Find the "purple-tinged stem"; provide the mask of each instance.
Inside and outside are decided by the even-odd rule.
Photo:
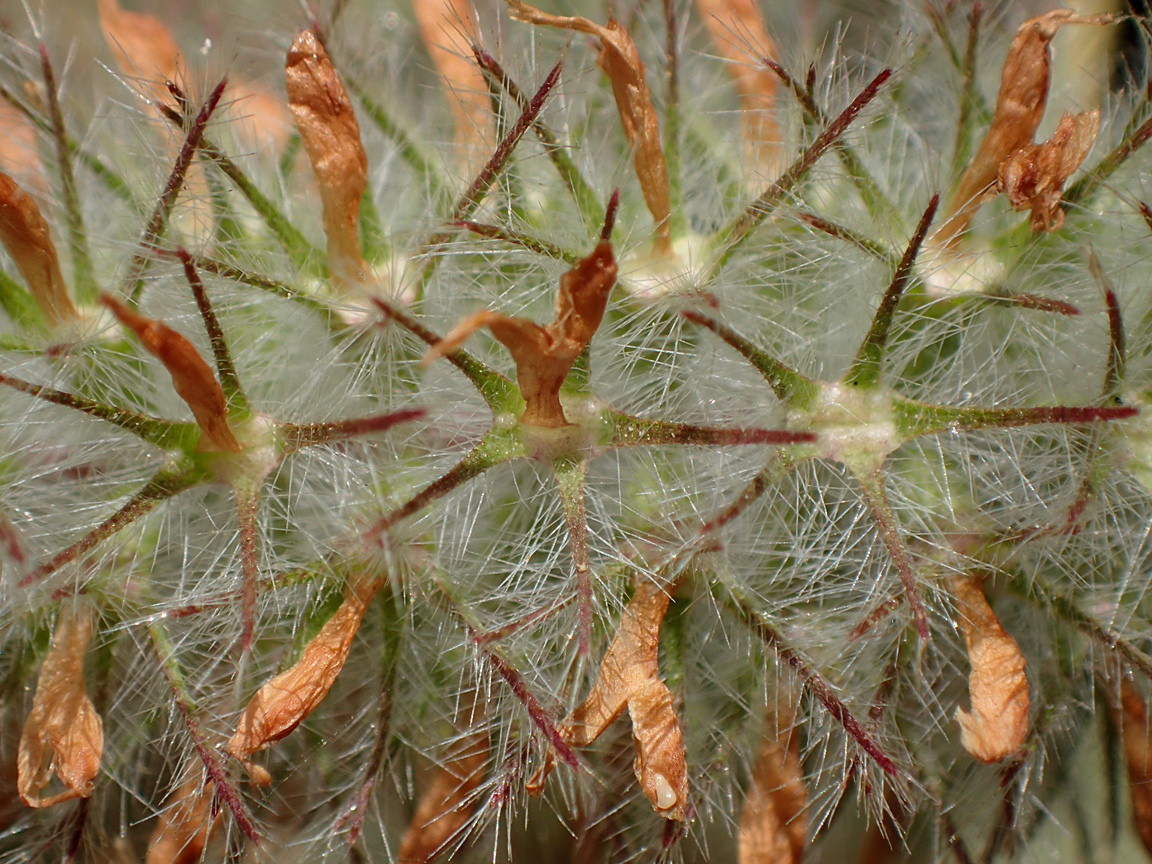
[[[410,408],[379,415],[336,421],[303,424],[285,423],[279,425],[280,434],[285,438],[285,452],[293,452],[301,448],[343,439],[382,432],[398,424],[418,419],[426,415],[426,410],[419,408]]]
[[[790,458],[783,454],[777,452],[768,463],[741,491],[735,500],[718,514],[702,526],[699,533],[702,537],[717,531],[741,513],[748,506],[760,497],[768,488],[770,484],[778,479],[791,469],[793,464]]]
[[[461,220],[450,224],[454,227],[461,227],[483,237],[502,241],[525,249],[539,255],[572,264],[580,259],[578,255],[542,240],[512,229],[468,220]]]
[[[246,407],[247,403],[220,323],[212,307],[203,283],[198,274],[191,256],[183,247],[177,247],[176,254],[183,266],[184,272],[192,291],[209,337],[221,386],[230,404],[236,402],[236,407]]]
[[[1146,143],[1152,136],[1152,117],[1149,117],[1124,140],[1105,156],[1094,168],[1087,170],[1084,175],[1066,191],[1061,202],[1064,206],[1076,204],[1087,198],[1116,170],[1123,164],[1130,155]]]
[[[613,446],[643,446],[666,445],[711,446],[766,445],[781,446],[816,442],[817,436],[813,433],[796,431],[738,427],[728,428],[649,420],[617,415],[614,426],[615,436],[609,443]]]
[[[825,234],[848,243],[894,268],[898,266],[899,260],[895,254],[878,243],[851,229],[811,212],[803,211],[796,214],[802,221]]]
[[[898,608],[904,601],[904,597],[890,597],[872,609],[857,625],[853,627],[848,636],[849,640],[854,640],[860,638],[878,623]]]
[[[1152,209],[1149,205],[1142,201],[1138,202],[1138,208],[1141,215],[1148,227],[1150,232],[1152,232]]]
[[[1087,260],[1089,270],[1103,291],[1108,316],[1110,345],[1108,359],[1105,372],[1103,395],[1114,403],[1119,401],[1126,357],[1126,342],[1122,314],[1117,296],[1109,278],[1103,269],[1094,251],[1089,249]]]

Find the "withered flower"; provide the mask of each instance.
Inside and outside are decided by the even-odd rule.
[[[470,0],[413,0],[412,4],[420,34],[448,94],[451,104],[457,150],[467,166],[470,174],[475,174],[482,166],[492,148],[494,130],[488,90],[483,74],[472,58],[472,44],[478,41],[473,24],[476,14]]]
[[[792,710],[789,706],[784,712],[770,711],[765,724],[765,732],[745,796],[739,824],[738,847],[738,864],[800,864],[806,844],[806,821],[804,814],[807,798],[801,775],[798,740]]]
[[[355,286],[367,281],[369,269],[361,255],[358,230],[359,205],[366,185],[367,161],[352,103],[327,53],[311,30],[304,30],[297,35],[286,56],[285,77],[289,106],[303,145],[312,166],[320,193],[329,267],[335,280]]]
[[[188,767],[188,777],[175,791],[171,800],[160,814],[149,843],[145,864],[193,864],[201,860],[203,851],[213,830],[222,818],[222,813],[211,814],[212,794],[211,786],[207,784],[197,760]]]
[[[1119,720],[1132,806],[1134,824],[1146,850],[1152,853],[1152,731],[1149,727],[1149,718],[1145,703],[1134,687],[1127,679],[1121,683]]]
[[[509,351],[516,365],[518,385],[527,407],[520,420],[527,425],[556,428],[568,425],[559,397],[559,391],[572,365],[600,325],[611,289],[615,283],[617,268],[611,244],[607,239],[602,239],[588,256],[577,261],[572,268],[561,276],[556,303],[556,318],[545,327],[524,319],[484,310],[461,322],[430,350],[425,360],[450,353],[474,331],[485,325]]]
[[[247,762],[249,756],[286,736],[319,705],[326,695],[342,669],[369,602],[378,587],[379,582],[363,579],[346,589],[344,600],[332,616],[308,643],[294,665],[265,683],[249,701],[227,746],[227,751],[247,765],[254,783],[270,781],[266,771]]]
[[[165,24],[152,15],[122,9],[116,0],[96,0],[101,27],[106,41],[124,75],[139,80],[143,94],[154,103],[160,103],[169,97],[164,83],[177,80],[182,62],[178,46]]]
[[[643,578],[637,578],[633,597],[624,612],[616,634],[602,660],[596,680],[587,698],[575,708],[558,730],[564,741],[575,746],[586,746],[594,742],[627,706],[632,722],[635,753],[634,771],[644,793],[657,813],[667,819],[683,821],[688,797],[687,768],[682,736],[675,710],[673,695],[660,677],[657,663],[659,627],[670,601],[666,588]],[[529,794],[538,794],[552,766],[550,753],[543,767],[527,782]]]
[[[160,321],[140,315],[107,293],[101,293],[100,301],[111,310],[118,320],[132,331],[147,350],[161,361],[170,374],[177,394],[188,404],[201,430],[200,448],[237,452],[242,449],[227,423],[227,408],[223,391],[210,368],[187,338]]]
[[[61,273],[57,252],[49,232],[49,228],[34,199],[9,176],[0,171],[0,240],[20,271],[30,291],[51,327],[75,319],[77,315]]]
[[[956,715],[961,727],[961,745],[977,759],[984,762],[997,762],[1018,751],[1028,732],[1029,691],[1024,658],[1015,640],[1003,629],[985,598],[982,577],[956,577],[951,584],[959,615],[959,624],[965,636],[971,668],[969,683],[971,712],[957,708]]]
[[[775,105],[777,78],[765,65],[762,58],[774,56],[776,51],[757,6],[750,0],[696,0],[696,5],[714,47],[725,60],[738,92],[741,105],[740,115],[746,150],[750,156],[754,175],[760,180],[777,176],[781,166],[780,130],[772,111]]]
[[[1017,151],[1030,146],[1045,110],[1050,82],[1050,43],[1063,24],[1107,24],[1115,19],[1111,16],[1082,16],[1069,9],[1057,9],[1025,21],[1018,30],[1011,44],[1005,61],[991,125],[953,194],[942,225],[934,235],[935,243],[953,245],[966,229],[974,214],[985,201],[994,194],[1002,163]]]
[[[473,689],[463,694],[457,716],[457,725],[464,733],[453,742],[451,755],[437,765],[432,779],[421,795],[399,846],[397,862],[425,862],[433,859],[468,821],[472,810],[471,796],[483,781],[489,754],[488,733],[482,726],[482,709],[477,703],[477,692]]]
[[[1014,209],[1018,211],[1031,210],[1030,225],[1034,231],[1051,231],[1060,228],[1064,221],[1064,213],[1059,204],[1066,180],[1084,160],[1098,132],[1100,113],[1098,108],[1074,116],[1064,112],[1055,133],[1047,140],[1038,144],[1031,144],[1012,153],[1000,166],[997,188],[1006,193]]]
[[[30,807],[41,808],[77,797],[88,797],[93,789],[93,780],[99,768],[103,746],[102,721],[87,694],[83,674],[84,655],[91,633],[91,623],[86,612],[63,607],[57,620],[53,641],[41,666],[31,711],[26,719],[18,747],[17,766],[17,784],[21,800]],[[63,791],[44,797],[38,795],[50,783],[53,773],[65,787]]]
[[[508,0],[509,12],[512,18],[527,23],[588,33],[598,37],[602,47],[597,63],[609,77],[624,133],[633,149],[633,164],[648,208],[656,224],[655,253],[660,256],[671,255],[669,179],[661,142],[657,116],[645,78],[645,67],[639,56],[635,43],[626,28],[611,16],[603,27],[583,17],[551,15],[520,0]]]

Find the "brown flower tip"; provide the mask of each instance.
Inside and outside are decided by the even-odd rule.
[[[430,862],[467,824],[473,809],[473,795],[483,781],[489,756],[488,733],[483,727],[480,707],[477,703],[477,692],[473,689],[462,695],[460,708],[457,712],[457,726],[460,732],[452,745],[450,754],[436,767],[431,781],[422,793],[401,841],[397,855],[397,862]]]
[[[1131,798],[1134,824],[1145,848],[1152,854],[1152,734],[1149,727],[1149,719],[1145,703],[1130,681],[1125,679],[1121,684],[1119,721]]]
[[[935,235],[938,243],[953,245],[963,233],[978,208],[994,194],[1003,163],[1015,152],[1030,146],[1045,110],[1050,81],[1050,43],[1061,26],[1067,24],[1107,24],[1117,19],[1110,15],[1082,16],[1069,9],[1058,9],[1024,21],[1011,43],[1005,62],[991,125],[953,195],[944,222]]]
[[[961,745],[977,759],[984,762],[996,762],[1018,752],[1028,732],[1029,691],[1024,659],[1015,640],[1004,631],[985,598],[982,577],[960,577],[952,580],[952,590],[956,600],[960,626],[965,636],[971,668],[969,683],[971,712],[957,708],[956,717],[961,725]]]
[[[511,17],[522,22],[588,33],[599,37],[601,47],[598,64],[609,77],[623,130],[633,150],[633,164],[647,206],[655,222],[656,230],[654,253],[660,257],[673,255],[670,233],[670,199],[668,173],[661,143],[657,116],[645,78],[645,68],[631,35],[622,24],[610,17],[605,25],[599,25],[585,18],[551,15],[520,0],[507,0]]]
[[[165,82],[177,80],[182,60],[179,49],[169,30],[158,18],[147,14],[123,10],[116,0],[96,0],[101,27],[106,41],[124,75],[139,80],[143,94],[151,101],[158,104],[170,100]]]
[[[140,315],[107,293],[101,293],[99,298],[101,303],[110,309],[120,322],[135,334],[147,351],[159,359],[170,374],[177,394],[188,404],[201,430],[200,449],[213,449],[239,453],[241,448],[227,423],[227,407],[222,389],[209,366],[185,337],[162,322]]]
[[[478,41],[475,25],[476,13],[470,0],[413,0],[412,4],[421,38],[427,48],[449,98],[453,114],[454,135],[457,151],[470,176],[474,176],[483,166],[493,147],[494,127],[487,85],[482,72],[473,60],[472,45]]]
[[[51,327],[78,317],[63,279],[56,249],[50,235],[49,228],[34,199],[9,176],[0,171],[0,240],[20,271],[28,288]]]
[[[187,769],[188,777],[175,791],[161,813],[149,842],[145,864],[193,864],[201,860],[203,851],[212,832],[222,819],[223,813],[211,814],[212,791],[205,781],[199,761],[194,761]]]
[[[794,726],[794,715],[790,707],[785,712],[769,711],[765,726],[765,732],[745,796],[739,824],[738,845],[738,864],[800,864],[806,845],[806,820],[804,815],[807,799],[801,773],[798,736]]]
[[[24,725],[18,749],[17,766],[19,795],[26,805],[37,809],[77,797],[89,797],[93,788],[93,780],[99,768],[103,746],[102,722],[87,694],[83,674],[84,653],[91,634],[91,624],[85,612],[62,608],[57,620],[54,638],[40,670],[32,708]],[[65,787],[63,791],[43,797],[38,794],[50,783],[53,773]]]
[[[264,769],[248,763],[249,756],[286,736],[320,704],[337,678],[348,656],[353,639],[360,625],[368,603],[380,583],[363,580],[348,589],[339,608],[305,647],[299,659],[291,668],[267,681],[249,701],[227,746],[227,752],[248,765],[251,779],[260,786],[272,779]]]
[[[1010,154],[1000,166],[997,189],[1006,193],[1014,209],[1018,211],[1031,210],[1030,226],[1036,231],[1051,231],[1060,228],[1064,221],[1064,211],[1058,206],[1065,182],[1083,161],[1096,138],[1099,126],[1100,112],[1098,108],[1074,116],[1064,112],[1056,130],[1049,139],[1038,144],[1030,144]]]
[[[776,50],[757,7],[751,0],[696,0],[696,5],[714,47],[727,64],[740,98],[742,131],[754,176],[760,180],[777,176],[781,168],[780,129],[772,112],[775,105],[777,78],[765,65],[762,58],[775,56]]]
[[[349,286],[368,281],[369,268],[361,256],[358,231],[359,205],[366,185],[367,158],[361,142],[359,128],[350,99],[327,53],[311,30],[304,30],[297,35],[286,56],[285,77],[289,107],[314,172],[320,193],[329,267],[334,279]]]
[[[649,580],[638,577],[633,598],[625,609],[616,634],[602,660],[597,677],[588,696],[558,729],[565,743],[583,747],[593,743],[627,706],[633,724],[634,770],[643,791],[657,813],[667,819],[683,821],[688,797],[687,768],[682,736],[675,710],[673,695],[660,677],[657,663],[659,626],[671,600],[667,591]],[[550,754],[543,767],[527,783],[529,794],[538,794],[552,766]]]
[[[611,289],[615,283],[617,267],[610,241],[602,239],[588,256],[581,259],[561,277],[556,303],[556,318],[544,328],[528,320],[484,310],[462,321],[427,353],[426,361],[451,352],[478,328],[487,326],[495,338],[508,348],[516,365],[518,385],[527,407],[520,420],[527,425],[556,428],[568,425],[559,397],[559,391],[572,365],[600,325]]]

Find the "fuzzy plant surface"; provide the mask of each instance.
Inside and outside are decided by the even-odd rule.
[[[1152,90],[1142,9],[942,0],[872,4],[569,0],[540,9],[522,1],[90,3],[0,6],[0,862],[524,861],[956,861],[1145,861],[1152,847],[1152,162]]]

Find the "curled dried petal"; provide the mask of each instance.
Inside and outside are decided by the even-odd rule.
[[[175,791],[172,798],[160,815],[156,826],[150,839],[145,864],[194,864],[200,860],[211,833],[221,820],[222,813],[211,813],[212,795],[211,786],[206,782],[201,765],[197,761],[188,768],[188,777]]]
[[[780,129],[772,112],[775,105],[777,78],[764,64],[762,58],[774,56],[776,51],[757,6],[750,0],[696,0],[696,5],[715,48],[725,60],[738,92],[741,104],[740,116],[745,143],[755,175],[761,179],[775,177],[781,169]]]
[[[285,77],[289,106],[319,186],[329,265],[334,279],[349,284],[363,283],[368,277],[368,268],[361,256],[358,231],[359,205],[366,185],[367,158],[361,142],[359,127],[350,99],[327,53],[311,30],[298,33],[286,55]]]
[[[1152,732],[1145,703],[1130,681],[1124,680],[1121,686],[1119,720],[1132,806],[1134,824],[1146,850],[1152,853]]]
[[[769,713],[762,741],[745,797],[740,819],[738,847],[738,864],[798,864],[802,859],[806,843],[806,821],[803,814],[808,800],[801,776],[798,741],[791,712],[782,717],[774,711]]]
[[[99,300],[111,310],[120,322],[133,331],[144,347],[161,361],[170,374],[177,394],[188,404],[201,430],[200,448],[238,452],[242,449],[227,423],[227,406],[223,391],[209,366],[185,337],[162,322],[140,315],[110,295],[102,293]]]
[[[944,223],[935,235],[939,243],[952,244],[964,232],[976,211],[994,192],[1001,165],[1012,153],[1030,145],[1045,110],[1050,81],[1050,44],[1061,25],[1068,24],[1105,24],[1115,20],[1110,16],[1082,16],[1069,9],[1057,9],[1025,21],[1019,28],[1010,46],[1004,65],[992,122],[977,152],[972,159],[951,199]]]
[[[87,694],[83,674],[84,653],[91,634],[91,622],[85,612],[62,608],[58,619],[52,644],[41,666],[32,708],[25,722],[19,744],[17,761],[18,791],[23,802],[30,807],[40,808],[77,797],[89,797],[93,788],[93,780],[99,768],[103,746],[102,721]],[[44,797],[38,795],[49,783],[53,773],[65,787],[63,791]]]
[[[668,819],[683,820],[688,797],[687,768],[682,737],[671,692],[660,678],[657,664],[659,627],[671,599],[665,589],[645,579],[638,579],[633,597],[622,616],[617,633],[602,660],[597,678],[587,698],[575,709],[559,730],[565,741],[576,746],[585,746],[594,742],[627,705],[633,726],[633,739],[635,750],[634,770],[644,793],[658,814]],[[542,783],[544,777],[534,777],[533,782]]]
[[[422,40],[427,48],[451,102],[457,151],[473,176],[482,167],[493,147],[494,129],[487,86],[483,74],[472,58],[472,44],[478,42],[475,27],[476,12],[470,0],[413,0],[413,8]]]
[[[483,727],[474,689],[465,694],[456,724],[466,730],[452,743],[450,755],[436,767],[433,778],[422,794],[400,843],[397,858],[398,862],[424,862],[432,860],[466,824],[472,811],[472,795],[483,781],[489,756],[488,733]]]
[[[962,745],[973,756],[983,762],[996,762],[1018,751],[1028,732],[1029,691],[1024,658],[1015,641],[1001,626],[985,597],[980,576],[953,579],[952,586],[958,609],[960,626],[965,635],[971,668],[969,683],[971,713],[957,708],[956,717],[960,724]]]
[[[645,67],[639,56],[635,43],[627,29],[611,16],[603,26],[581,17],[557,16],[542,11],[520,0],[507,0],[511,17],[527,23],[588,33],[598,37],[602,46],[597,65],[609,76],[620,120],[626,137],[633,150],[633,164],[648,208],[656,224],[655,251],[657,255],[671,255],[669,179],[661,142],[657,115],[645,79]]]
[[[479,327],[487,326],[497,340],[507,347],[516,365],[518,386],[526,403],[526,409],[521,419],[525,424],[552,428],[566,426],[567,422],[559,397],[559,391],[572,365],[600,325],[611,289],[615,283],[617,267],[610,241],[601,240],[591,254],[581,259],[561,277],[556,302],[556,319],[544,327],[524,319],[487,311],[477,313],[461,322],[426,354],[425,361],[449,353]]]
[[[308,642],[296,663],[287,670],[266,682],[249,701],[226,748],[230,754],[245,762],[251,754],[285,737],[320,704],[337,678],[348,656],[352,641],[361,623],[367,604],[379,583],[362,581],[348,590],[341,605],[315,636]],[[256,766],[249,766],[253,779],[263,780],[269,776]]]
[[[96,0],[101,27],[108,46],[115,56],[117,64],[126,76],[140,80],[143,94],[155,103],[163,102],[168,96],[164,82],[177,80],[181,63],[180,51],[168,28],[157,18],[148,14],[123,10],[116,0]]]
[[[51,327],[75,319],[77,315],[61,273],[57,252],[50,235],[49,228],[34,199],[6,174],[0,172],[0,240],[20,271],[30,291]]]
[[[1018,211],[1031,209],[1030,223],[1033,230],[1056,231],[1064,222],[1064,213],[1059,204],[1065,182],[1085,158],[1097,135],[1100,115],[1098,108],[1074,116],[1064,112],[1056,130],[1049,139],[1038,144],[1031,144],[1014,152],[1001,164],[998,177],[998,189],[1006,193],[1014,209]]]

